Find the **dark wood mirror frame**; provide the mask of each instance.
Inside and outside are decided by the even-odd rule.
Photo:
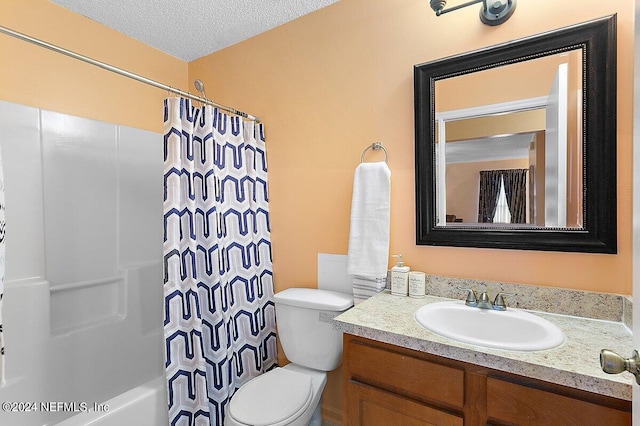
[[[455,56],[414,66],[415,117],[416,241],[417,245],[429,245],[602,253],[617,253],[616,145],[616,15]],[[436,226],[435,145],[435,81],[442,79],[536,58],[573,49],[583,49],[583,132],[582,136],[583,162],[583,228],[520,228],[458,227]]]

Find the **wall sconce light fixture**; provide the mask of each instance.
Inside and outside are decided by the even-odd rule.
[[[485,25],[496,26],[501,24],[508,20],[514,13],[516,6],[516,0],[475,0],[445,9],[446,4],[446,0],[430,0],[430,6],[435,12],[437,16],[469,6],[478,3],[483,3],[482,7],[480,11],[480,19]]]

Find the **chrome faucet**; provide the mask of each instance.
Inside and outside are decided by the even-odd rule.
[[[477,307],[481,309],[491,309],[501,311],[506,311],[507,306],[503,296],[515,296],[515,293],[500,292],[497,294],[492,304],[491,303],[487,292],[483,291],[478,298],[474,290],[469,288],[457,287],[457,289],[468,292],[465,301],[465,305],[472,307]]]
[[[479,300],[477,306],[478,308],[483,309],[492,309],[493,307],[490,301],[489,302],[489,297],[486,291],[480,294]]]

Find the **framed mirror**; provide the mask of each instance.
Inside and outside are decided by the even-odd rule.
[[[523,39],[414,66],[415,121],[416,243],[422,245],[434,245],[604,253],[617,253],[616,145],[616,15]]]

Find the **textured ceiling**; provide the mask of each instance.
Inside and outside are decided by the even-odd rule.
[[[90,0],[50,0],[54,3],[85,16],[115,30],[185,61],[191,61],[241,41],[336,2],[338,0]]]

